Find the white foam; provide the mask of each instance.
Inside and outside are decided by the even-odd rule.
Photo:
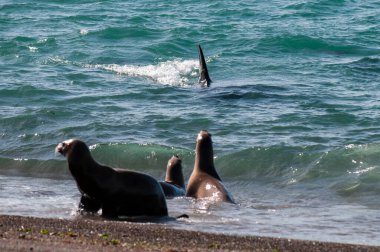
[[[125,75],[137,77],[144,77],[149,78],[160,84],[180,86],[186,86],[191,85],[188,77],[197,76],[198,60],[173,60],[171,61],[162,62],[156,65],[148,65],[144,66],[128,65],[106,64],[100,64],[91,66],[95,68],[103,69]]]
[[[38,48],[33,46],[30,46],[28,47],[30,52],[37,52],[38,50]]]
[[[371,166],[371,167],[366,168],[351,172],[352,171],[347,172],[350,174],[356,174],[360,175],[371,171],[377,168],[375,166]]]
[[[43,64],[59,64],[70,65],[72,65],[70,64],[75,65],[75,63],[64,58],[59,56],[52,56],[54,57],[50,57],[45,60],[42,61]]]
[[[91,150],[95,150],[98,146],[99,148],[99,144],[93,144],[95,145],[90,145],[89,148]]]
[[[89,32],[89,30],[85,29],[80,29],[80,31],[79,31],[81,35],[87,35]]]

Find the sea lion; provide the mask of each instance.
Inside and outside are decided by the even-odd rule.
[[[202,49],[200,45],[198,45],[199,63],[199,84],[203,87],[209,87],[212,81],[211,80],[209,76],[209,75],[206,63]]]
[[[163,189],[164,193],[167,198],[171,198],[176,197],[185,196],[185,187],[182,170],[181,159],[177,156],[173,156],[168,162],[167,167],[165,181],[163,181],[159,182]]]
[[[220,201],[225,202],[234,203],[232,197],[222,183],[222,182],[214,167],[213,153],[213,149],[211,135],[205,130],[201,130],[197,137],[196,146],[196,152],[194,168],[192,173],[189,179],[186,192],[186,196],[190,197],[199,198],[208,198],[213,201]]]
[[[77,139],[72,139],[63,142],[57,145],[56,150],[67,158],[69,169],[77,184],[78,188],[82,195],[79,206],[80,209],[92,212],[97,212],[101,207],[102,211],[102,216],[110,218],[116,218],[120,216],[153,216],[157,217],[168,216],[168,213],[165,196],[159,183],[151,176],[141,173],[127,170],[115,169],[100,164],[95,161],[91,155],[88,147],[84,142]]]

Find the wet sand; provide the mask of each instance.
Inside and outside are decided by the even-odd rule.
[[[0,216],[0,251],[121,251],[204,251],[211,250],[234,251],[267,251],[271,252],[296,251],[380,251],[380,246],[370,246],[299,240],[252,236],[237,236],[181,230],[175,229],[168,225],[162,224],[124,222],[120,221],[98,220],[83,218],[68,220],[12,216]]]

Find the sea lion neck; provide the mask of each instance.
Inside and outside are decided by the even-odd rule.
[[[72,173],[76,173],[81,172],[81,173],[86,172],[86,170],[90,168],[92,171],[97,165],[96,161],[92,158],[90,151],[86,144],[80,141],[77,141],[72,144],[71,148],[67,154],[67,159],[69,166],[70,170]]]
[[[194,171],[198,171],[197,172],[201,171],[206,173],[210,175],[219,180],[220,180],[220,178],[215,169],[214,163],[213,148],[212,144],[211,135],[206,132],[208,131],[201,131],[198,135],[196,147],[196,154],[194,167]]]

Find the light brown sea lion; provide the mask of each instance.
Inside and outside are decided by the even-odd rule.
[[[163,181],[159,182],[163,189],[165,196],[168,198],[178,197],[185,196],[185,187],[182,170],[181,159],[177,156],[173,156],[168,162],[167,167],[165,181]]]
[[[127,170],[115,169],[99,164],[93,159],[87,146],[84,142],[76,139],[72,139],[63,142],[57,145],[56,151],[66,157],[70,171],[76,181],[78,188],[82,195],[79,207],[85,211],[96,212],[101,208],[103,217],[115,218],[121,216],[155,216],[159,217],[168,215],[167,207],[164,193],[159,183],[151,176],[141,173]]]
[[[208,198],[214,201],[221,201],[225,202],[234,203],[232,197],[222,183],[222,182],[214,167],[213,147],[212,145],[211,134],[204,130],[202,130],[198,135],[196,145],[196,152],[194,168],[192,173],[189,179],[186,192],[186,196],[190,197],[199,198]]]

